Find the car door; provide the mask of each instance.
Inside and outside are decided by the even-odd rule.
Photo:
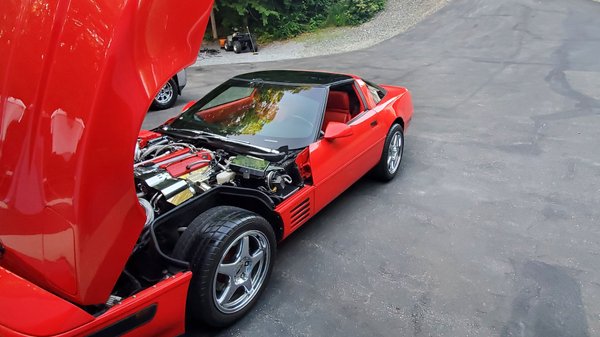
[[[378,121],[379,114],[374,110],[369,109],[362,94],[358,94],[366,110],[359,113],[347,123],[353,132],[350,136],[329,140],[322,138],[310,145],[310,161],[315,189],[315,207],[317,211],[325,206],[370,170],[379,161],[382,151],[385,132],[383,124]],[[356,93],[361,93],[359,88],[355,82]]]

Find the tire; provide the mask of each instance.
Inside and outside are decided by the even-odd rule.
[[[224,45],[225,52],[226,51],[231,51],[233,50],[232,43],[231,45],[230,41],[226,41]]]
[[[177,100],[178,96],[178,88],[177,83],[172,77],[161,89],[154,99],[151,105],[151,110],[162,110],[170,108],[174,105]]]
[[[193,274],[188,291],[187,302],[187,323],[199,323],[213,327],[224,327],[230,325],[245,315],[256,302],[264,290],[270,277],[276,252],[276,240],[273,228],[265,219],[252,212],[240,208],[228,206],[218,206],[203,213],[193,220],[177,242],[173,252],[174,257],[189,262]],[[257,256],[262,251],[261,258]],[[247,247],[247,251],[241,247]]]
[[[403,155],[404,142],[403,129],[401,125],[397,124],[393,124],[389,131],[385,141],[384,148],[379,163],[374,168],[372,172],[374,177],[379,180],[387,182],[392,180],[397,174]]]
[[[234,41],[233,44],[233,51],[237,54],[241,53],[242,51],[242,45],[240,41]]]

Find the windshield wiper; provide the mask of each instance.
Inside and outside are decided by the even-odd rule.
[[[191,129],[187,129],[173,128],[168,126],[164,126],[159,129],[168,132],[172,131],[176,132],[179,131],[191,133],[195,135],[200,136],[199,138],[207,138],[216,139],[225,142],[244,146],[249,147],[260,150],[260,151],[272,154],[281,154],[279,151],[265,147],[259,146],[246,141],[236,140],[220,135],[204,131]]]

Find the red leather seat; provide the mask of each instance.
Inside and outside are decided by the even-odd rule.
[[[342,123],[346,123],[351,120],[350,106],[350,102],[348,93],[339,91],[330,91],[327,103],[324,119],[323,125],[322,129],[324,130],[329,122],[333,121]]]

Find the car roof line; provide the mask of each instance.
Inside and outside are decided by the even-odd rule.
[[[274,81],[264,80],[259,78],[251,79],[247,79],[235,77],[231,79],[247,82],[259,82],[263,83],[279,85],[298,86],[322,87],[329,87],[354,82],[355,79],[353,78],[344,79],[329,83],[323,84],[314,83],[292,82],[286,82]]]

